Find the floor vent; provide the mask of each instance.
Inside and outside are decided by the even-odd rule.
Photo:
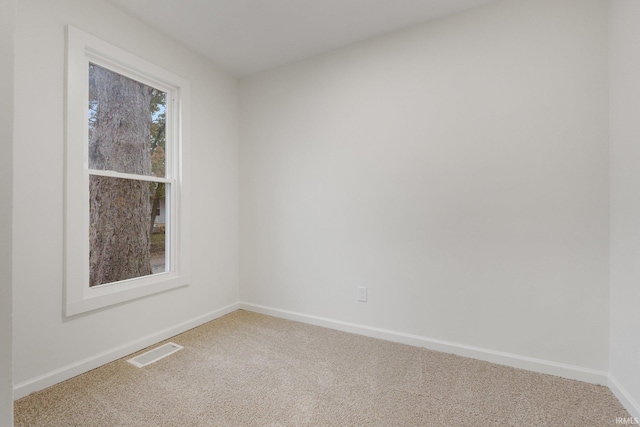
[[[174,343],[170,342],[161,346],[146,352],[128,360],[128,362],[140,368],[146,366],[172,354],[182,349],[184,347]]]

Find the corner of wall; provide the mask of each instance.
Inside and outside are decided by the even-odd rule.
[[[3,344],[0,348],[0,425],[13,425],[13,401],[12,310],[12,205],[13,195],[12,189],[13,175],[13,87],[14,65],[14,40],[16,0],[1,0],[0,8],[0,91],[3,95],[0,99],[0,141],[3,141],[0,159],[0,216],[0,282],[0,340]]]
[[[607,385],[612,392],[621,403],[627,410],[630,413],[631,417],[640,418],[640,405],[612,374],[609,372]]]
[[[640,319],[637,308],[640,299],[638,259],[640,255],[640,198],[637,191],[637,183],[640,178],[640,154],[637,141],[640,137],[640,123],[638,119],[640,107],[640,53],[637,48],[640,43],[640,2],[633,0],[611,0],[609,4],[609,135],[610,157],[610,311],[609,376],[608,385],[614,394],[634,417],[640,417],[640,369],[637,362],[640,358]]]

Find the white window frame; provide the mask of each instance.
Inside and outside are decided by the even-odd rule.
[[[185,164],[188,151],[188,133],[189,81],[72,26],[67,26],[66,111],[65,194],[65,313],[67,317],[181,287],[189,284],[189,245],[188,212],[189,200],[187,168]],[[169,268],[164,272],[92,287],[89,286],[89,181],[88,146],[88,93],[89,63],[93,63],[163,91],[167,94],[167,141],[166,178],[148,177],[150,181],[163,182],[171,186],[170,195],[167,201],[169,244],[166,249]],[[99,171],[100,175],[114,177],[131,178],[131,175],[110,171]]]

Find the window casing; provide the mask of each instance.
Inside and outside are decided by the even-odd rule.
[[[189,85],[187,81],[161,68],[69,25],[67,31],[67,64],[65,186],[65,315],[70,316],[187,285],[189,281],[188,260],[188,177],[185,172],[185,161],[188,150],[188,129],[185,123],[188,107]],[[165,189],[164,194],[166,243],[163,268],[150,274],[140,274],[134,277],[90,284],[90,229],[92,225],[90,217],[90,179],[115,180],[162,185]],[[166,118],[163,174],[130,173],[112,166],[96,167],[89,155],[89,136],[91,112],[89,81],[91,67],[98,67],[166,94],[165,109]],[[92,211],[96,211],[93,200]],[[152,216],[149,209],[149,222]]]

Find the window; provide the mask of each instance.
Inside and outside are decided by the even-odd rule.
[[[67,37],[67,65],[66,218],[65,253],[66,316],[69,316],[175,288],[188,284],[187,255],[188,225],[185,220],[188,203],[187,178],[184,165],[186,145],[184,118],[187,110],[188,82],[173,74],[69,25]],[[157,224],[162,206],[163,224]]]

